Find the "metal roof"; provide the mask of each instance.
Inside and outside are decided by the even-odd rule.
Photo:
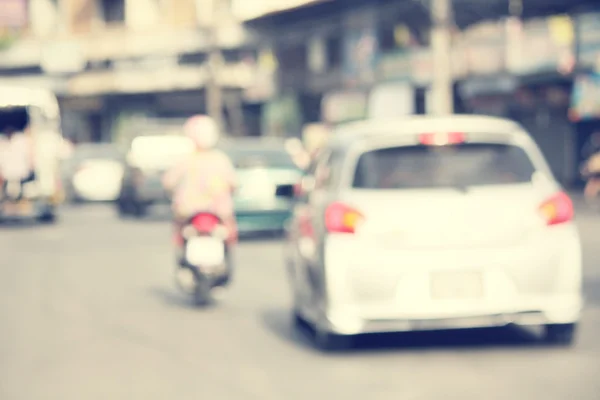
[[[250,26],[285,27],[292,23],[300,21],[339,15],[351,10],[367,6],[386,7],[392,6],[402,8],[406,14],[415,17],[424,17],[428,19],[429,11],[429,0],[331,0],[323,3],[308,4],[299,8],[289,9],[267,14],[248,21]],[[497,19],[509,15],[509,0],[453,0],[454,19],[458,27],[464,28],[481,21]],[[574,13],[589,10],[598,7],[598,0],[523,0],[523,7],[522,18],[527,19],[540,16],[569,13]]]

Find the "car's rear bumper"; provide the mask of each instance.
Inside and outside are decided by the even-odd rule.
[[[458,310],[453,312],[425,313],[419,316],[419,313],[401,314],[390,311],[386,313],[374,313],[370,316],[350,307],[331,310],[326,313],[322,322],[327,330],[334,333],[350,335],[354,334],[417,331],[474,328],[499,327],[511,324],[522,326],[536,326],[548,324],[562,324],[575,323],[579,321],[583,305],[583,298],[577,294],[570,295],[524,296],[502,307],[482,305],[473,305],[470,310]]]
[[[510,247],[443,250],[405,250],[400,249],[373,251],[376,247],[358,246],[344,239],[327,241],[325,255],[325,277],[328,307],[321,313],[333,331],[350,333],[501,326],[512,323],[526,325],[572,323],[580,318],[582,306],[582,259],[580,239],[573,227],[566,226],[552,235]]]
[[[236,218],[238,230],[241,234],[248,233],[253,233],[277,231],[283,231],[287,220],[290,219],[291,211],[287,210],[258,210],[254,211],[250,210],[246,210],[242,211],[236,211]]]

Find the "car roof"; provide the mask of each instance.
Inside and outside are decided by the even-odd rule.
[[[525,134],[523,128],[517,123],[511,120],[497,117],[474,115],[461,115],[439,116],[420,115],[394,119],[376,120],[366,120],[345,124],[336,128],[330,138],[330,145],[334,147],[344,147],[351,144],[359,139],[366,139],[372,137],[407,135],[413,135],[417,133],[432,133],[442,131],[463,132],[471,134],[497,134],[518,135]]]

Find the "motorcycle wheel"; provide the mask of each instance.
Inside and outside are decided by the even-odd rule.
[[[194,304],[199,307],[203,307],[207,306],[211,304],[213,299],[212,300],[211,291],[212,287],[209,281],[203,277],[196,275],[196,286],[193,295],[194,300]]]

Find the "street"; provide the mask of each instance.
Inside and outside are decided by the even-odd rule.
[[[536,343],[529,334],[508,329],[373,336],[361,338],[356,349],[329,355],[314,351],[306,335],[292,331],[289,314],[290,295],[282,261],[282,245],[274,239],[244,241],[237,250],[238,272],[230,292],[211,310],[194,309],[174,288],[170,225],[166,218],[152,218],[146,221],[119,220],[110,207],[92,205],[65,210],[57,226],[0,228],[0,400],[116,400],[259,399],[263,400],[330,399],[462,399],[598,400],[600,385],[600,293],[600,216],[584,210],[577,215],[585,244],[585,262],[587,306],[577,345],[573,349],[547,348]]]

